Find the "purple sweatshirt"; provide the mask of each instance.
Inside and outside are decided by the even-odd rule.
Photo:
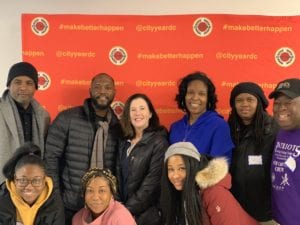
[[[284,130],[280,130],[277,136],[275,144],[274,149],[271,167],[272,187],[272,211],[274,219],[279,223],[283,225],[300,225],[300,156],[300,129],[288,131]]]

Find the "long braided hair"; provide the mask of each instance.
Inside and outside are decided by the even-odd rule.
[[[265,110],[262,105],[260,98],[257,98],[257,106],[256,111],[251,122],[251,126],[253,127],[253,131],[252,134],[255,142],[257,146],[261,146],[263,143],[263,139],[265,127],[264,121],[267,116],[267,114]],[[241,128],[243,125],[243,123],[236,110],[236,107],[234,106],[229,116],[228,121],[230,127],[231,133],[231,135],[236,146],[238,146],[240,143],[242,137],[241,132]],[[261,150],[258,148],[256,148],[256,152],[257,151]]]

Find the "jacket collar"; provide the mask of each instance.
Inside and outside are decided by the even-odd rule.
[[[87,116],[89,120],[92,120],[91,115],[92,111],[94,111],[94,109],[92,107],[91,98],[88,98],[84,100],[83,107],[84,111]],[[112,108],[110,107],[108,107],[108,111],[110,111],[112,117],[110,122],[110,126],[113,126],[119,123],[119,120],[115,114]]]
[[[207,167],[199,171],[196,175],[196,182],[200,188],[201,189],[205,189],[210,187],[213,186],[221,181],[228,173],[228,163],[225,157],[219,157],[213,159],[209,161]]]

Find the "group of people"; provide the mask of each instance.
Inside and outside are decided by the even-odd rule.
[[[269,102],[260,86],[253,82],[241,82],[232,89],[230,96],[231,111],[227,122],[216,111],[217,95],[213,82],[206,74],[199,72],[189,74],[181,79],[175,99],[179,109],[186,113],[183,118],[173,123],[168,131],[160,122],[154,106],[148,96],[142,93],[133,94],[127,99],[120,121],[110,107],[116,92],[113,78],[105,73],[98,74],[92,78],[89,90],[90,95],[81,106],[71,108],[59,113],[50,125],[49,113],[34,99],[34,94],[38,87],[38,72],[32,64],[25,62],[18,62],[11,67],[8,74],[7,87],[0,101],[0,170],[0,225],[13,225],[17,224],[30,225],[88,225],[209,225],[270,225],[274,224],[289,225],[299,225],[300,218],[297,212],[300,200],[299,159],[300,149],[300,79],[292,78],[280,82],[268,98],[274,99],[273,110],[273,117],[266,112]]]

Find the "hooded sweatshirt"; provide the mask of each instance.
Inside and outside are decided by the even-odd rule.
[[[15,185],[13,181],[6,181],[7,189],[9,190],[12,201],[16,208],[17,212],[17,221],[22,223],[24,225],[33,225],[37,214],[40,207],[44,204],[51,194],[53,189],[53,185],[52,181],[50,177],[46,177],[45,179],[46,183],[45,187],[40,195],[36,201],[32,206],[29,205],[17,194]]]
[[[200,153],[204,153],[213,156],[223,156],[227,157],[228,161],[231,161],[232,154],[232,150],[234,147],[230,134],[230,130],[229,126],[225,120],[218,113],[214,111],[205,111],[191,126],[189,123],[189,118],[187,114],[181,119],[172,124],[170,130],[170,135],[169,140],[171,144],[184,141],[193,143],[196,147]]]

